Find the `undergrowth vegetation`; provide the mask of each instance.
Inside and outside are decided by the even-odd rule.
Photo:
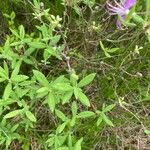
[[[0,6],[1,10],[0,14],[1,20],[0,27],[1,31],[0,38],[0,116],[0,150],[87,150],[145,150],[150,148],[150,83],[150,23],[150,0],[131,0],[132,4],[127,0],[114,1],[96,0],[56,0],[52,1],[48,0],[9,0],[1,2]]]

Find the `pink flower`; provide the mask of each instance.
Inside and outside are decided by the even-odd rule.
[[[115,0],[114,1],[115,4],[113,5],[109,2],[107,0],[107,8],[108,10],[110,15],[117,15],[123,19],[124,20],[125,20],[127,15],[128,15],[130,8],[134,6],[136,2],[136,0],[120,0],[120,2],[118,2]],[[121,21],[118,17],[117,24],[117,28],[121,28]]]

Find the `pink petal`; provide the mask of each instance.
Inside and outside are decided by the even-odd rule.
[[[136,3],[136,0],[125,0],[124,5],[123,3],[124,7],[124,8],[129,9]]]
[[[122,25],[120,20],[118,19],[116,23],[118,29],[121,29]]]

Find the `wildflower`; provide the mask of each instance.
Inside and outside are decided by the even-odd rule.
[[[128,15],[130,8],[133,7],[133,6],[136,2],[136,0],[120,0],[120,2],[118,2],[115,0],[114,1],[115,5],[113,5],[109,2],[107,0],[107,7],[110,15],[119,15],[117,16],[121,17],[121,19],[125,20],[127,15]],[[121,28],[121,21],[118,17],[117,24],[117,28]]]

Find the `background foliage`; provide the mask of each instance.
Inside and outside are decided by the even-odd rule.
[[[137,1],[135,9],[138,18],[129,20],[136,26],[124,26],[124,30],[117,30],[115,23],[118,16],[109,16],[106,7],[106,2],[103,0],[58,0],[54,1],[46,0],[41,1],[35,0],[7,0],[1,2],[0,7],[1,12],[0,15],[1,20],[0,25],[0,94],[0,149],[47,150],[47,149],[60,150],[73,150],[126,149],[138,149],[143,150],[149,148],[150,122],[149,113],[150,87],[149,83],[150,75],[150,54],[149,52],[150,44],[149,13],[150,9],[150,0]]]

